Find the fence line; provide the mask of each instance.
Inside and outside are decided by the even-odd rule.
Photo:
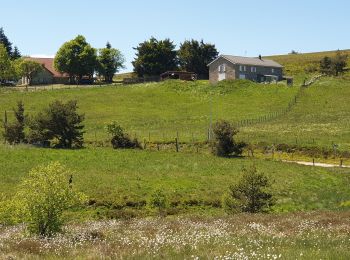
[[[310,86],[323,76],[324,75],[318,75],[307,81],[305,80],[303,84],[299,87],[299,91],[297,93],[293,98],[288,104],[288,106],[284,108],[267,114],[256,118],[250,118],[241,120],[233,123],[234,127],[243,127],[260,123],[263,123],[277,118],[285,115],[291,111],[295,106],[300,98],[303,96],[305,88],[309,87]]]

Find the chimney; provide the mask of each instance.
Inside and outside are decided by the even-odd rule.
[[[262,56],[260,55],[259,54],[259,59],[262,60]]]

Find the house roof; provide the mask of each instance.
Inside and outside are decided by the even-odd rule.
[[[283,66],[276,62],[272,60],[263,59],[251,57],[246,57],[227,55],[220,55],[220,56],[209,64],[208,63],[208,67],[210,65],[220,58],[223,58],[232,63],[235,64],[249,65],[256,66],[269,67],[282,68]]]
[[[26,59],[30,60],[35,61],[43,65],[53,76],[54,77],[69,77],[69,75],[65,73],[61,73],[56,70],[55,71],[54,64],[54,58],[43,58],[29,57]]]

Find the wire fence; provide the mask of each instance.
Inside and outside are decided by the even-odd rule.
[[[295,106],[302,97],[303,97],[305,89],[310,86],[323,76],[324,75],[318,75],[307,81],[305,80],[301,86],[300,85],[299,90],[296,95],[292,98],[286,107],[276,111],[269,113],[265,115],[254,118],[250,118],[241,120],[233,123],[234,127],[244,127],[256,124],[263,123],[270,121],[283,116],[290,112]]]

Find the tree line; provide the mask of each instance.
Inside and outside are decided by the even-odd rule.
[[[105,48],[97,49],[93,48],[86,40],[84,36],[78,35],[77,37],[63,44],[57,52],[54,62],[54,66],[56,70],[62,73],[66,73],[69,77],[71,83],[79,83],[85,75],[91,79],[92,79],[95,74],[106,82],[112,82],[114,74],[124,67],[125,59],[118,49],[112,48],[111,44],[108,41]],[[43,66],[39,63],[26,57],[22,57],[17,47],[12,48],[12,44],[5,34],[3,28],[0,28],[0,84],[6,84],[12,81],[14,82],[23,77],[27,79],[29,86],[34,76],[43,70]]]
[[[208,78],[209,73],[209,68],[206,66],[219,55],[215,45],[195,40],[188,40],[182,43],[179,50],[176,50],[176,45],[169,39],[161,40],[151,37],[150,39],[141,43],[135,48],[136,56],[133,62],[134,71],[138,77],[157,76],[166,71],[174,71],[183,70],[196,73],[202,77]],[[61,72],[68,74],[72,82],[79,82],[85,75],[91,79],[95,73],[104,78],[104,82],[112,82],[114,74],[121,68],[124,68],[125,59],[119,50],[111,47],[109,42],[104,49],[95,50],[86,40],[84,36],[80,35],[74,39],[63,44],[61,48],[57,52],[54,63],[56,69]]]
[[[326,56],[320,61],[320,72],[327,75],[331,75],[338,76],[338,75],[343,73],[347,64],[347,55],[343,54],[338,50],[336,54],[333,58]]]
[[[124,67],[125,58],[118,49],[112,48],[111,44],[108,41],[105,48],[97,49],[93,48],[86,40],[84,36],[78,35],[77,37],[63,44],[58,51],[54,60],[54,66],[59,72],[68,74],[70,79],[70,83],[79,83],[85,75],[92,81],[94,74],[95,74],[106,82],[111,84],[114,74]]]
[[[135,48],[135,58],[133,62],[134,71],[138,77],[157,76],[166,71],[177,71],[179,70],[193,72],[202,78],[208,78],[209,74],[208,64],[218,57],[218,52],[214,44],[206,43],[203,40],[199,41],[193,39],[184,41],[177,50],[175,44],[170,39],[158,40],[152,36],[150,39],[138,44]],[[55,55],[54,64],[55,69],[61,73],[68,75],[71,83],[80,83],[85,76],[92,82],[95,76],[107,83],[113,82],[113,77],[120,69],[124,68],[125,59],[120,50],[113,48],[109,41],[104,48],[96,49],[89,44],[84,36],[78,35],[77,37],[64,43],[59,49]],[[25,76],[29,85],[34,77],[43,70],[42,65],[26,57],[22,57],[17,47],[12,48],[12,44],[5,34],[3,28],[0,28],[0,85],[10,81],[16,81]]]
[[[209,69],[207,65],[212,61],[218,57],[218,52],[214,44],[206,43],[202,40],[200,42],[196,40],[187,40],[180,44],[179,50],[176,50],[176,45],[169,39],[161,40],[151,37],[150,39],[141,43],[133,49],[136,51],[136,56],[133,62],[134,72],[140,77],[160,75],[162,73],[168,71],[173,71],[182,70],[195,73],[202,77],[208,77],[209,73]]]

